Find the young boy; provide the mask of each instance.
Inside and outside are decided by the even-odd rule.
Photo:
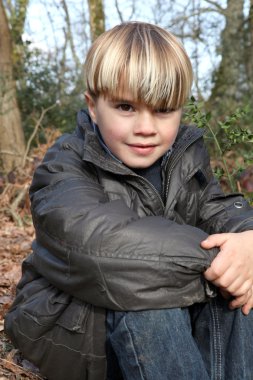
[[[16,299],[6,317],[5,326],[7,333],[26,358],[33,362],[49,380],[120,380],[158,380],[253,379],[253,323],[251,309],[253,305],[253,211],[241,195],[224,195],[212,173],[207,152],[203,144],[203,132],[193,127],[180,125],[182,110],[190,92],[192,81],[192,68],[185,50],[173,35],[157,26],[138,22],[122,24],[106,32],[97,39],[88,53],[85,65],[87,90],[85,95],[89,112],[81,111],[78,115],[78,125],[74,134],[62,136],[49,151],[35,173],[30,192],[32,212],[36,235],[32,254],[24,261],[22,278],[18,285]]]

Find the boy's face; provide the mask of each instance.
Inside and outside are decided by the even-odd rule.
[[[92,120],[97,124],[105,143],[112,153],[127,166],[131,168],[146,168],[150,166],[167,152],[174,142],[178,132],[181,116],[181,109],[175,111],[165,110],[153,110],[141,103],[136,103],[131,100],[131,96],[127,94],[121,99],[115,101],[100,96],[95,100],[86,92],[86,100]]]

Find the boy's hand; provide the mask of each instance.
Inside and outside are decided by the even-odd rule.
[[[250,295],[247,302],[242,306],[242,312],[246,315],[248,315],[250,311],[253,307],[253,288],[249,291]]]
[[[227,233],[211,235],[204,241],[200,245],[206,249],[210,249],[214,247],[219,247],[220,251],[208,269],[204,273],[205,278],[221,289],[221,294],[233,296],[234,298],[230,303],[231,308],[242,307],[243,314],[247,314],[253,306],[253,297],[252,293],[253,285],[253,231],[246,231],[239,233]]]
[[[230,309],[234,309],[237,308],[242,307],[242,312],[246,315],[248,315],[250,311],[253,307],[253,288],[246,293],[246,294],[242,296],[234,297],[229,304]],[[227,292],[224,290],[220,289],[220,292],[224,299],[231,299],[231,295]]]
[[[253,288],[251,288],[248,292],[248,293],[243,296],[239,297],[236,297],[230,302],[229,307],[232,309],[239,308],[237,307],[242,307],[242,312],[246,315],[248,315],[250,311],[253,307]]]

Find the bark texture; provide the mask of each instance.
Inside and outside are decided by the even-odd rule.
[[[248,16],[246,31],[246,35],[245,42],[246,40],[245,53],[246,68],[247,76],[247,81],[249,86],[250,96],[253,96],[253,0],[251,0],[250,3],[249,18]]]
[[[222,116],[222,110],[227,113],[232,111],[239,105],[242,98],[242,87],[246,75],[245,66],[243,61],[244,53],[244,16],[243,14],[244,0],[228,0],[225,13],[226,21],[224,29],[221,36],[221,44],[220,51],[222,58],[218,69],[214,75],[214,86],[212,90],[211,98],[208,100]]]
[[[25,145],[23,129],[22,129],[20,113],[17,102],[16,91],[16,85],[13,76],[12,45],[11,36],[8,21],[2,0],[0,0],[0,81],[0,153],[1,167],[4,172],[8,172],[21,163],[25,150]]]
[[[104,11],[103,0],[88,0],[90,17],[90,24],[91,38],[93,42],[100,34],[102,34],[105,30],[105,20]]]

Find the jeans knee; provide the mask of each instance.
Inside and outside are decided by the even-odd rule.
[[[111,331],[116,329],[121,322],[128,326],[131,329],[140,331],[144,329],[149,332],[149,334],[161,332],[165,329],[175,329],[178,331],[191,328],[191,324],[189,312],[187,308],[174,308],[172,309],[151,310],[128,312],[108,312],[107,320],[108,328]]]

